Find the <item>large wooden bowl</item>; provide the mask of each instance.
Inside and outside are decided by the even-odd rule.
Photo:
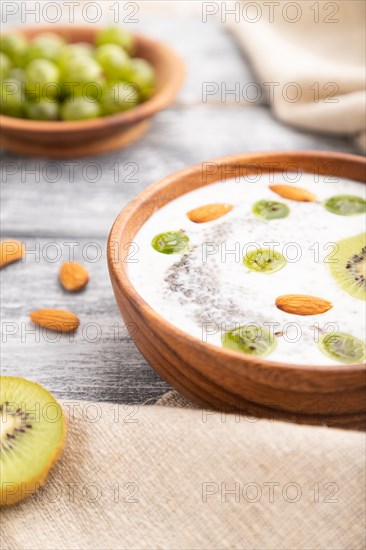
[[[361,157],[345,154],[309,151],[245,154],[218,159],[210,163],[208,172],[201,163],[171,175],[147,188],[120,213],[111,231],[108,246],[108,259],[110,274],[117,302],[123,317],[140,351],[153,368],[174,387],[190,399],[202,405],[229,411],[239,411],[245,414],[287,419],[308,423],[360,428],[365,427],[366,409],[365,392],[366,388],[365,365],[350,365],[310,366],[275,362],[206,344],[173,326],[154,311],[137,292],[129,279],[127,267],[129,245],[144,222],[158,209],[179,196],[225,177],[255,173],[258,168],[265,172],[287,169],[293,170],[295,165],[304,171],[349,178],[359,181],[366,181],[366,161]]]
[[[1,129],[0,144],[8,150],[27,155],[39,155],[54,158],[68,158],[102,153],[125,146],[137,139],[148,129],[153,115],[172,104],[183,82],[185,71],[183,62],[177,54],[164,44],[140,35],[135,35],[136,47],[134,55],[148,60],[155,68],[157,81],[156,90],[153,96],[145,102],[128,111],[92,120],[70,122],[60,121],[41,121],[21,119],[0,115],[0,123]],[[67,42],[86,42],[93,43],[98,29],[93,26],[85,27],[70,26],[66,27],[48,27],[25,28],[21,30],[29,39],[41,32],[54,32],[64,37]]]

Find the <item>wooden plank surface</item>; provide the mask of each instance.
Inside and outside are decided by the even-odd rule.
[[[187,80],[175,106],[156,117],[150,130],[141,141],[124,150],[94,158],[78,159],[68,162],[36,158],[28,159],[3,151],[1,161],[1,190],[2,238],[16,237],[25,242],[28,252],[25,261],[8,267],[1,271],[2,354],[2,373],[23,376],[40,382],[63,398],[139,403],[161,395],[170,388],[147,364],[127,334],[114,300],[107,270],[105,253],[106,241],[111,226],[117,214],[132,198],[153,181],[187,165],[227,154],[248,151],[282,149],[321,149],[356,153],[352,144],[344,139],[305,133],[278,123],[264,103],[239,105],[232,101],[223,103],[217,98],[207,103],[202,103],[202,83],[208,82],[226,83],[228,88],[236,82],[246,83],[253,81],[253,74],[228,34],[219,24],[204,25],[197,20],[160,19],[143,21],[142,30],[171,44],[186,60],[188,72]],[[72,341],[65,335],[51,342],[52,334],[35,331],[27,316],[30,310],[42,307],[58,307],[73,310],[80,316],[81,326]],[[91,274],[90,286],[78,295],[67,294],[58,286],[57,275],[61,259],[68,259],[71,247],[75,252],[75,259],[82,259]],[[96,253],[101,255],[93,262]]]

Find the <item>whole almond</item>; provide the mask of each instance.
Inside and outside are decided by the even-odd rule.
[[[269,188],[274,192],[284,198],[290,199],[295,201],[306,202],[312,202],[316,201],[316,196],[308,190],[301,188],[293,186],[283,185],[277,184],[275,185],[270,185]]]
[[[20,241],[16,240],[5,240],[0,242],[0,268],[1,268],[13,262],[21,259],[24,255],[25,251],[25,247]]]
[[[65,262],[60,269],[59,275],[59,279],[62,285],[66,290],[71,291],[77,291],[85,287],[89,280],[89,275],[87,270],[80,263],[76,262]]]
[[[208,204],[192,210],[187,213],[188,218],[192,221],[196,223],[203,223],[215,220],[223,216],[232,210],[233,206],[228,204]]]
[[[71,332],[75,331],[78,327],[80,323],[79,318],[73,313],[68,311],[55,309],[40,309],[30,313],[30,319],[35,323],[43,327],[53,330],[63,332]]]
[[[324,313],[333,307],[332,303],[324,299],[308,295],[288,294],[280,296],[276,299],[276,305],[279,309],[288,313],[305,316],[308,315],[314,315]]]

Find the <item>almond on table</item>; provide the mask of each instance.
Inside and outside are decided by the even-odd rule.
[[[76,262],[65,262],[61,267],[59,274],[59,279],[62,285],[66,290],[71,291],[76,291],[80,290],[86,286],[89,280],[89,275],[87,270],[80,263]]]
[[[20,241],[16,240],[5,240],[0,242],[0,269],[7,265],[13,262],[20,260],[24,256],[25,250],[25,246]]]
[[[79,318],[73,313],[68,311],[55,309],[40,309],[30,313],[30,319],[35,323],[45,328],[57,331],[64,332],[71,332],[75,331],[78,327],[80,323]]]
[[[285,185],[279,184],[274,185],[270,185],[269,188],[274,192],[281,196],[281,197],[296,201],[303,202],[312,202],[316,201],[316,196],[311,192],[306,189],[294,186]]]

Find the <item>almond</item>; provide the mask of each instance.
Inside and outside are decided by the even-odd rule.
[[[314,315],[324,313],[333,307],[332,303],[324,299],[308,295],[288,294],[280,296],[276,299],[276,305],[279,309],[288,313],[306,316],[307,315]]]
[[[30,313],[30,319],[35,323],[43,327],[53,330],[63,332],[72,332],[76,330],[80,323],[79,318],[73,313],[68,311],[53,309],[39,309],[41,310],[34,311]]]
[[[316,201],[316,196],[308,190],[301,188],[293,186],[283,185],[270,185],[269,188],[274,192],[284,198],[290,199],[296,201],[308,202],[312,202]]]
[[[71,291],[77,291],[85,287],[89,280],[89,275],[87,270],[80,263],[76,262],[65,262],[61,267],[59,274],[59,279],[62,285],[66,290]]]
[[[5,240],[0,242],[0,268],[1,268],[13,262],[21,259],[24,255],[25,251],[25,247],[20,241],[16,240]]]
[[[208,204],[192,210],[187,213],[188,218],[192,221],[196,223],[203,223],[211,221],[219,218],[223,216],[232,210],[233,206],[228,204]]]

